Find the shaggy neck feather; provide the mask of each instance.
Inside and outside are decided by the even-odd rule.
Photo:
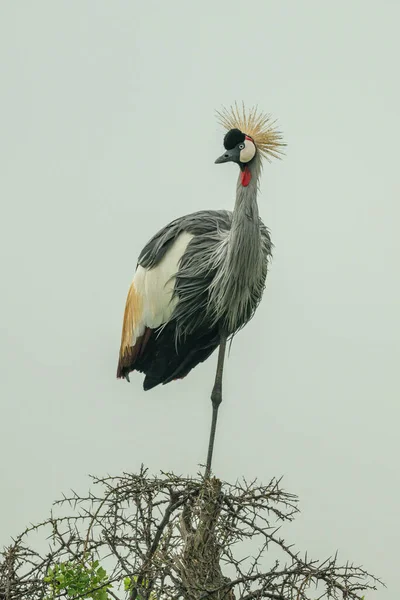
[[[260,157],[256,156],[247,167],[250,171],[251,175],[251,180],[247,186],[242,185],[242,179],[240,173],[238,179],[235,205],[229,243],[229,258],[233,272],[245,280],[249,280],[255,272],[255,268],[258,262],[261,250],[260,241],[259,215],[257,201],[258,184],[261,168]]]

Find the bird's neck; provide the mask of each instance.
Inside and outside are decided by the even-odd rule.
[[[257,201],[257,187],[261,166],[257,159],[243,171],[239,175],[236,198],[231,227],[227,237],[223,239],[222,245],[223,251],[217,251],[216,262],[221,259],[220,273],[211,286],[211,304],[214,308],[216,318],[221,319],[226,332],[231,333],[248,320],[251,310],[254,291],[259,286],[260,274],[262,270],[261,237]]]
[[[258,276],[261,259],[261,240],[260,225],[257,201],[258,182],[261,166],[259,159],[247,167],[248,171],[240,171],[237,187],[236,200],[233,215],[231,228],[228,240],[227,257],[227,271],[230,275],[231,279],[230,285],[234,286],[240,284],[242,290],[252,290]],[[233,292],[230,296],[230,302],[234,303]]]
[[[232,244],[236,246],[246,243],[247,236],[256,236],[258,240],[260,236],[259,223],[259,217],[257,201],[258,185],[261,169],[261,161],[257,154],[253,161],[242,170],[240,172],[237,184],[236,199],[233,214],[232,227],[231,231],[232,235]]]

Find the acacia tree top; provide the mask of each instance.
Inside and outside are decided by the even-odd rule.
[[[297,497],[284,491],[275,479],[264,485],[257,482],[223,483],[216,479],[184,478],[167,472],[153,478],[143,468],[139,474],[125,474],[119,477],[93,478],[93,490],[83,497],[74,492],[55,504],[54,511],[45,522],[29,527],[3,552],[0,567],[0,600],[53,600],[57,598],[104,600],[115,599],[188,600],[227,599],[315,600],[325,598],[359,600],[380,582],[361,568],[348,563],[341,564],[336,556],[323,560],[315,560],[299,552],[282,537],[281,525],[292,520],[298,512]]]

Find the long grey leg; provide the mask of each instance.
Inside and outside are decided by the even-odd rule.
[[[221,332],[220,337],[220,341],[218,357],[217,367],[214,385],[211,395],[212,407],[212,420],[210,434],[208,451],[205,475],[207,479],[210,477],[213,452],[216,429],[218,413],[219,407],[222,401],[222,382],[224,362],[227,339],[226,333]]]

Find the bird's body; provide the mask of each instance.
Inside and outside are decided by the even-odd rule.
[[[126,302],[117,377],[129,379],[129,373],[135,370],[145,373],[144,390],[185,376],[199,363],[207,358],[220,345],[219,372],[214,389],[213,405],[216,411],[220,402],[223,361],[226,341],[251,319],[262,297],[272,246],[268,231],[259,217],[257,195],[263,157],[279,156],[282,144],[280,135],[271,125],[268,117],[253,109],[247,114],[236,109],[220,114],[220,121],[228,131],[224,139],[225,153],[215,163],[235,162],[240,168],[233,212],[222,210],[199,211],[177,219],[162,229],[146,244],[139,257],[137,267]]]
[[[160,383],[167,383],[175,379],[184,377],[200,362],[204,361],[219,346],[219,333],[222,328],[230,336],[245,325],[252,316],[262,296],[271,252],[271,243],[268,231],[258,216],[258,212],[247,206],[249,213],[243,225],[235,223],[235,214],[228,211],[200,211],[175,220],[160,231],[149,241],[140,254],[137,268],[129,294],[137,296],[138,306],[131,322],[129,312],[126,316],[126,326],[130,332],[133,328],[133,339],[125,360],[120,360],[118,376],[124,376],[132,370],[143,371],[146,375],[143,388],[149,389]],[[248,243],[250,235],[254,237],[254,252],[240,253],[240,243]]]

